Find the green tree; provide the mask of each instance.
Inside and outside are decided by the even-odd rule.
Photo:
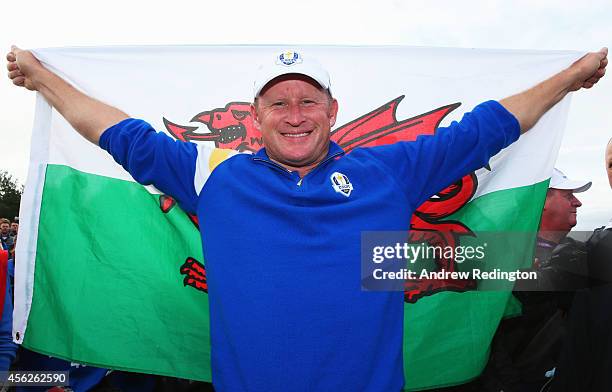
[[[23,191],[23,187],[18,184],[17,180],[12,177],[7,171],[0,170],[0,217],[5,217],[11,220],[19,214],[19,210],[21,195]]]

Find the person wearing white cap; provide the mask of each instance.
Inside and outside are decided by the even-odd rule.
[[[315,60],[292,49],[270,57],[270,61],[262,66],[254,83],[254,101],[250,110],[256,127],[262,132],[264,148],[252,155],[221,152],[189,143],[179,143],[156,131],[144,121],[130,118],[126,113],[84,95],[44,67],[29,52],[13,47],[7,56],[9,77],[15,85],[39,91],[81,135],[109,152],[139,183],[155,185],[159,190],[176,198],[185,211],[198,214],[206,263],[209,298],[212,379],[216,391],[317,391],[321,390],[400,391],[404,383],[402,357],[404,292],[365,292],[360,289],[360,240],[362,231],[407,230],[413,209],[464,174],[486,165],[488,159],[532,127],[544,113],[571,91],[592,87],[606,73],[607,49],[587,54],[570,67],[525,92],[498,101],[487,101],[434,137],[380,147],[356,149],[347,155],[330,138],[330,130],[335,123],[339,105],[332,95],[329,75]],[[213,165],[211,157],[225,154],[225,161]],[[235,180],[235,172],[241,173],[239,182]]]
[[[537,239],[537,243],[534,266],[538,268],[550,261],[553,253],[561,251],[561,244],[568,249],[582,249],[583,244],[566,236],[577,223],[577,213],[582,204],[575,194],[587,191],[592,185],[591,181],[569,179],[560,169],[554,168],[550,181],[542,214]],[[565,271],[570,272],[572,266],[576,267],[574,272],[581,280],[587,276],[586,259],[578,263],[572,263]],[[542,280],[539,284],[541,290],[546,286],[556,286],[554,282]],[[562,262],[564,262],[563,258],[558,258],[557,267],[562,267],[555,271],[563,270]],[[556,287],[548,287],[549,290],[562,288]]]
[[[583,192],[589,189],[593,185],[591,181],[569,179],[563,172],[555,168],[551,177],[540,224],[539,238],[549,241],[553,244],[557,245],[577,223],[577,210],[582,204],[575,194]]]
[[[263,64],[258,68],[254,84],[254,102],[250,109],[255,126],[261,131],[268,157],[288,170],[296,171],[302,178],[328,156],[330,143],[330,130],[335,123],[338,110],[338,103],[331,95],[330,77],[327,71],[314,59],[295,51],[285,51],[271,58],[269,63]]]
[[[570,179],[559,170],[554,168],[549,184],[538,233],[533,265],[529,270],[537,274],[537,279],[529,280],[517,280],[514,287],[514,295],[521,305],[521,315],[503,320],[499,326],[492,344],[490,362],[481,376],[480,384],[485,385],[495,385],[498,390],[535,392],[545,390],[552,380],[557,365],[567,326],[566,315],[571,305],[575,290],[588,288],[588,271],[585,245],[566,236],[576,224],[576,211],[582,204],[574,194],[588,190],[591,185],[590,181]]]
[[[285,51],[270,59],[268,63],[262,64],[258,67],[253,86],[253,96],[255,100],[260,94],[262,89],[271,81],[282,75],[293,74],[299,74],[307,76],[311,78],[315,81],[325,90],[331,95],[331,83],[329,74],[316,59],[295,51]]]
[[[582,204],[575,194],[587,191],[592,185],[591,181],[569,179],[560,169],[554,168],[550,181],[541,217],[534,260],[534,268],[542,273],[536,282],[521,282],[525,287],[514,286],[520,289],[528,288],[533,283],[536,290],[556,290],[571,289],[571,287],[559,287],[563,282],[557,278],[561,276],[570,277],[564,273],[572,273],[578,278],[571,284],[580,286],[584,283],[588,273],[586,266],[586,259],[582,260],[584,254],[584,244],[566,236],[577,223],[577,210]],[[581,255],[578,262],[576,257],[562,257],[564,251],[565,256],[569,255],[568,250],[578,250]]]

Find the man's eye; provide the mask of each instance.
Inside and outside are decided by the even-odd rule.
[[[275,102],[271,105],[275,107],[280,107],[284,106],[284,102],[280,101],[276,102]]]
[[[307,105],[315,104],[316,102],[312,100],[304,100],[303,99],[302,104]]]

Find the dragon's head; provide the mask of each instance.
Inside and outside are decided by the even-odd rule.
[[[190,122],[198,125],[190,126],[179,125],[169,121],[165,117],[163,120],[166,128],[176,139],[184,141],[213,141],[218,148],[232,149],[240,151],[258,151],[263,145],[261,134],[254,126],[250,111],[250,103],[242,102],[230,102],[223,108],[218,108],[202,112],[193,117]],[[201,132],[205,125],[208,132]]]

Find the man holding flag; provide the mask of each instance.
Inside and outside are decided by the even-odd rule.
[[[265,149],[250,157],[174,141],[154,132],[148,124],[81,93],[44,67],[28,52],[15,48],[7,55],[9,75],[14,84],[40,92],[86,139],[104,148],[141,183],[150,184],[175,197],[186,211],[198,214],[202,234],[210,296],[213,383],[218,390],[399,390],[403,384],[401,341],[402,331],[403,293],[364,292],[359,289],[359,236],[362,231],[408,230],[406,219],[420,203],[464,174],[486,165],[489,158],[518,138],[518,134],[531,128],[541,116],[569,92],[591,87],[604,75],[608,50],[588,54],[567,69],[528,90],[498,102],[488,101],[435,137],[378,148],[357,150],[346,157],[338,146],[329,142],[329,132],[335,122],[339,104],[331,95],[329,75],[317,62],[297,52],[284,52],[262,67],[256,80],[251,114],[264,139]],[[231,181],[228,171],[237,169],[246,173],[241,182]],[[316,297],[300,289],[303,284],[317,289]]]

